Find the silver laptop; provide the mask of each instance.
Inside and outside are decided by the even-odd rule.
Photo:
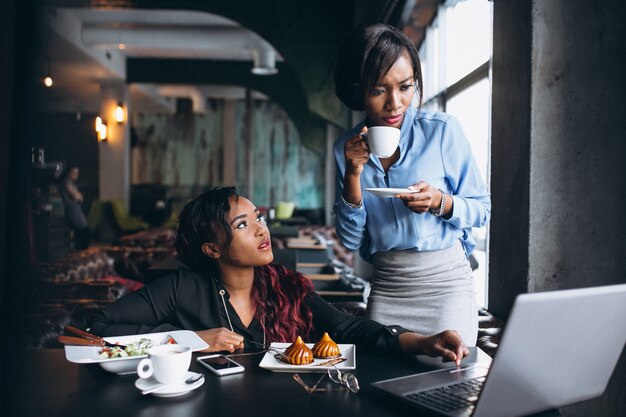
[[[626,284],[526,294],[519,295],[515,302],[493,362],[464,363],[460,368],[450,368],[376,382],[372,386],[403,401],[438,415],[485,417],[522,416],[571,404],[599,396],[605,389],[626,342]]]

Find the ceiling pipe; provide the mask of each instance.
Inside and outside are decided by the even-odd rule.
[[[126,27],[119,28],[94,25],[84,25],[81,34],[82,43],[87,47],[116,49],[123,44],[125,50],[132,51],[133,47],[157,49],[177,49],[203,51],[211,52],[213,56],[220,51],[224,51],[224,56],[230,59],[234,50],[243,50],[249,52],[246,58],[254,61],[253,73],[262,75],[275,74],[277,70],[275,64],[277,59],[282,61],[282,58],[270,44],[252,31],[239,27],[222,26],[206,28],[143,27]]]
[[[169,97],[179,97],[190,98],[192,102],[192,111],[195,113],[206,113],[206,103],[205,98],[201,91],[198,88],[190,86],[166,86],[158,88],[160,96]]]
[[[254,51],[254,65],[251,71],[253,74],[260,75],[273,75],[278,73],[278,69],[276,67],[276,56],[275,51],[271,48],[259,48]]]

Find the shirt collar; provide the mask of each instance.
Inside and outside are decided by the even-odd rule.
[[[409,140],[410,134],[417,109],[413,106],[409,106],[405,112],[402,124],[399,145],[401,154],[403,154]]]

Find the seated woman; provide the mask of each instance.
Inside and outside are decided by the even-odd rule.
[[[326,331],[337,343],[353,343],[363,349],[376,352],[418,354],[441,357],[458,364],[469,352],[456,330],[449,330],[430,336],[410,332],[398,326],[386,326],[362,317],[353,316],[338,310],[314,292],[311,281],[302,274],[272,263],[273,256],[269,232],[264,219],[257,208],[247,199],[238,195],[234,187],[215,188],[187,204],[180,216],[180,224],[175,245],[179,259],[186,265],[175,274],[159,279],[139,290],[124,297],[95,314],[91,324],[91,331],[102,336],[156,332],[182,329],[193,330],[210,345],[207,351],[234,351],[242,347],[251,348],[276,342],[293,342],[299,335],[306,341],[314,341]]]

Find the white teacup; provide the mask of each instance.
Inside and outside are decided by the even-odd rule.
[[[400,129],[388,126],[372,126],[374,127],[369,127],[366,136],[366,140],[372,154],[382,158],[387,158],[393,155],[398,146],[400,137]]]
[[[153,377],[158,382],[162,384],[175,384],[184,382],[186,374],[190,366],[192,354],[191,348],[187,346],[176,344],[166,344],[152,347],[148,351],[148,357],[141,360],[137,367],[137,373],[140,378],[148,378]]]

